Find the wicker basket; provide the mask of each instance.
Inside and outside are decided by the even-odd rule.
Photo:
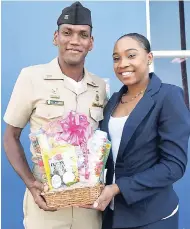
[[[99,197],[104,187],[104,185],[100,184],[92,187],[87,187],[70,189],[61,191],[53,192],[48,192],[43,194],[44,197],[46,201],[48,207],[58,208],[57,209],[73,206],[76,206],[89,205],[93,204],[95,200]]]

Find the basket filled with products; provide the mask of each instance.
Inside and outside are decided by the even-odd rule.
[[[61,208],[72,206],[79,206],[93,204],[94,202],[100,195],[104,186],[104,175],[105,165],[110,151],[111,145],[107,138],[107,134],[104,132],[99,130],[93,131],[86,115],[81,114],[71,111],[67,116],[50,122],[35,133],[31,133],[29,136],[37,159],[37,165],[39,168],[41,180],[47,188],[42,194],[46,201],[48,207]]]

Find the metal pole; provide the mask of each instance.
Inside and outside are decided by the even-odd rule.
[[[184,2],[183,0],[179,0],[179,10],[180,28],[181,45],[181,49],[184,50],[186,50],[186,38],[185,23],[184,6]],[[190,108],[189,103],[189,98],[188,85],[187,72],[186,61],[182,61],[184,62],[181,62],[181,68],[182,80],[184,91],[184,96],[185,102],[188,108]]]
[[[150,25],[150,0],[146,0],[146,23],[147,37],[148,41],[149,39],[149,41],[151,45],[151,40]],[[149,72],[154,72],[154,61],[149,67]]]

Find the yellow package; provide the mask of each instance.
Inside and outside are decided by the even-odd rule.
[[[53,189],[63,188],[66,186],[70,186],[75,183],[79,182],[79,177],[77,163],[77,157],[74,146],[68,144],[63,146],[58,146],[54,148],[52,148],[49,152],[45,150],[43,151],[42,149],[42,155],[45,171],[47,178],[48,183],[50,190]]]

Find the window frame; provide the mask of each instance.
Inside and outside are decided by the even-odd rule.
[[[176,58],[190,58],[190,50],[173,50],[167,51],[169,50],[164,50],[154,51],[154,50],[152,51],[154,58],[167,58],[171,57]],[[147,38],[151,45],[151,32],[150,25],[151,21],[150,14],[150,1],[152,0],[146,0],[146,22]],[[188,85],[185,85],[183,89],[184,89],[185,99],[186,104],[188,108],[190,108],[189,101]],[[154,72],[154,60],[150,66],[150,72]],[[190,79],[186,79],[186,80],[190,80]],[[184,86],[184,81],[183,84]]]

